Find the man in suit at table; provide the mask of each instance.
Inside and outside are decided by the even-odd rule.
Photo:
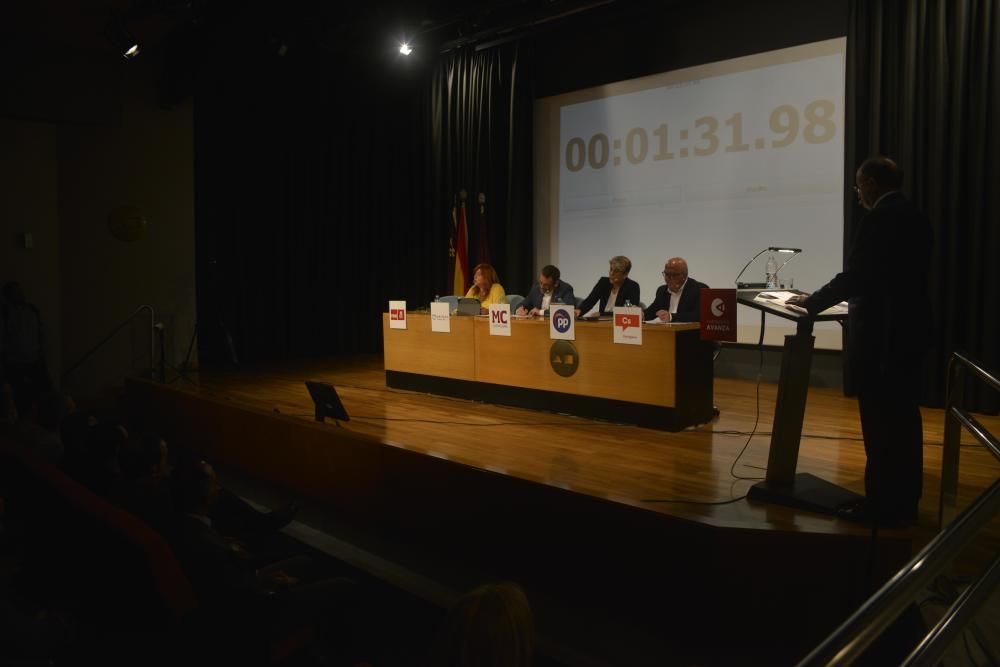
[[[689,277],[687,261],[680,257],[675,257],[667,260],[662,274],[666,283],[658,288],[654,301],[644,312],[645,321],[657,319],[663,322],[698,322],[700,318],[700,305],[701,289],[709,286]]]
[[[522,316],[527,315],[533,316],[542,315],[548,310],[550,303],[560,303],[575,306],[575,299],[572,285],[561,281],[559,269],[552,265],[546,265],[541,270],[538,281],[531,289],[515,314]]]

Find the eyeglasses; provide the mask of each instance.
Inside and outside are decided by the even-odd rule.
[[[660,274],[665,278],[669,278],[682,277],[685,275],[680,272],[672,272],[664,271]]]
[[[610,269],[609,270],[609,275],[620,275],[625,274],[625,271],[616,268],[612,268]]]

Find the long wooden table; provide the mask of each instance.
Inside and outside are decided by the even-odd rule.
[[[559,375],[550,359],[554,352],[547,319],[514,319],[510,336],[491,336],[487,317],[451,317],[449,333],[432,332],[429,313],[408,313],[408,329],[390,329],[388,313],[383,314],[384,357],[387,386],[586,416],[674,431],[712,419],[712,347],[700,340],[698,323],[643,327],[643,345],[614,344],[611,322],[577,322],[573,353],[577,367],[572,376]]]

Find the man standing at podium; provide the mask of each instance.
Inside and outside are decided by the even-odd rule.
[[[840,512],[846,517],[892,525],[915,521],[922,484],[922,424],[919,406],[920,368],[925,338],[919,328],[928,307],[927,281],[932,235],[929,219],[901,194],[903,171],[889,158],[880,156],[866,160],[857,170],[855,190],[860,205],[868,210],[856,229],[844,270],[809,297],[797,297],[793,300],[814,315],[846,298],[849,302],[847,330],[847,378],[857,393],[867,461],[865,475],[866,502]]]

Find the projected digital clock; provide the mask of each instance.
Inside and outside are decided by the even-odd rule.
[[[565,166],[571,172],[578,172],[586,166],[596,170],[608,165],[621,166],[623,156],[632,165],[642,164],[651,157],[654,162],[678,158],[711,156],[720,150],[731,153],[755,150],[778,149],[791,145],[800,138],[808,144],[821,144],[832,140],[836,134],[834,101],[827,99],[817,99],[805,105],[800,113],[795,106],[786,104],[775,107],[769,115],[770,136],[759,136],[749,140],[744,139],[742,112],[735,112],[723,121],[725,128],[720,131],[720,122],[715,116],[705,115],[694,120],[693,145],[688,145],[692,131],[684,127],[672,136],[676,144],[671,146],[672,137],[669,124],[665,122],[650,131],[642,127],[630,128],[623,137],[610,138],[604,133],[595,133],[587,141],[582,137],[573,137],[567,141],[564,152]],[[724,139],[729,141],[725,146],[720,145]]]

